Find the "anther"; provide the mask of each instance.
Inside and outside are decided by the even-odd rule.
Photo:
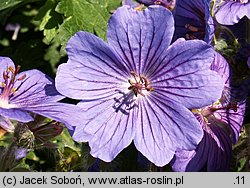
[[[12,66],[11,66],[7,69],[14,74],[15,74],[15,68]]]
[[[7,85],[3,82],[0,82],[0,87],[5,87]]]
[[[7,71],[5,70],[3,73],[3,77],[6,82],[9,78]]]
[[[21,66],[19,64],[15,70],[15,74],[16,76],[19,72],[21,68]]]
[[[20,81],[23,80],[26,78],[26,74],[24,74],[16,80]]]
[[[200,30],[198,28],[193,26],[189,24],[187,24],[186,23],[185,28],[188,29],[193,32],[198,32]]]
[[[139,74],[139,76],[136,72],[132,71],[131,72],[132,77],[133,75],[134,80],[129,79],[128,82],[129,82],[131,86],[128,87],[128,89],[133,91],[136,97],[137,97],[139,93],[140,95],[145,96],[142,91],[144,90],[149,91],[153,91],[154,89],[148,85],[151,83],[147,80],[147,78]]]

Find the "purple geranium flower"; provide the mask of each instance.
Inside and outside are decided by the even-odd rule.
[[[146,5],[155,5],[153,4],[161,5],[167,8],[172,9],[174,8],[176,0],[137,0],[140,2]]]
[[[15,147],[15,159],[18,160],[19,160],[27,156],[27,153],[30,151],[28,149],[20,147]]]
[[[245,16],[247,16],[250,20],[250,1],[246,0],[222,0],[224,1],[218,0],[220,1],[216,1],[216,5],[215,9],[216,9],[215,13],[215,17],[217,21],[221,24],[226,25],[233,25],[239,22],[239,20]]]
[[[14,130],[14,124],[8,119],[2,116],[0,116],[0,127],[7,131],[8,132],[13,132]]]
[[[212,17],[210,13],[210,4],[211,0],[177,0],[176,3],[174,11],[175,26],[174,41],[179,38],[183,37],[189,40],[190,39],[199,39],[203,40],[208,43],[211,43],[215,29],[214,23]]]
[[[122,3],[122,5],[127,5],[133,8],[137,8],[141,6],[140,5],[139,3],[134,1],[135,0],[123,0]]]
[[[57,92],[55,88],[53,80],[41,72],[37,70],[32,70],[26,71],[19,73],[20,69],[20,65],[15,68],[15,66],[11,59],[7,57],[0,57],[0,116],[12,120],[23,122],[28,122],[34,120],[30,113],[40,114],[40,115],[65,123],[68,128],[72,130],[72,126],[79,126],[81,123],[81,115],[80,108],[74,105],[66,104],[57,102],[55,101],[65,98]]]
[[[239,97],[238,93],[242,92],[241,90],[231,87],[230,78],[231,71],[228,64],[224,58],[217,52],[215,60],[211,67],[211,69],[219,73],[222,77],[225,83],[224,89],[220,100],[212,105],[197,110],[193,110],[195,115],[199,121],[204,131],[204,135],[202,140],[196,149],[192,151],[181,150],[176,152],[176,154],[172,164],[173,170],[178,171],[200,171],[204,170],[209,171],[229,171],[230,162],[232,151],[232,143],[236,143],[241,129],[245,111],[245,97]]]
[[[56,78],[56,87],[60,93],[72,98],[83,100],[78,104],[85,112],[84,128],[76,128],[73,138],[77,141],[88,141],[91,148],[91,154],[96,157],[108,162],[112,160],[126,147],[133,141],[137,149],[152,162],[159,166],[167,164],[172,158],[177,148],[194,149],[201,140],[203,133],[199,123],[188,108],[195,108],[210,104],[219,98],[223,87],[223,83],[219,75],[209,69],[213,59],[213,50],[211,46],[200,40],[187,41],[179,40],[169,47],[173,35],[174,27],[174,20],[171,12],[162,6],[154,5],[142,11],[136,11],[128,6],[119,7],[109,20],[107,33],[108,43],[87,32],[78,32],[69,40],[66,48],[69,58],[68,62],[59,66]],[[86,139],[81,133],[85,131],[94,136]]]

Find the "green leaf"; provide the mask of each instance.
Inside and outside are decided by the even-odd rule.
[[[10,8],[15,6],[21,3],[23,0],[1,0],[0,3],[0,11],[2,11],[2,10]]]
[[[71,37],[77,32],[82,30],[93,33],[100,37],[104,39],[106,38],[106,32],[108,20],[111,14],[110,11],[120,5],[121,0],[84,0],[86,1],[78,0],[61,0],[56,8],[56,12],[63,14],[65,17],[64,23],[61,26],[58,31],[59,31],[57,38],[60,42],[64,48],[66,44],[70,37]]]
[[[49,44],[53,39],[57,33],[59,26],[63,21],[61,14],[60,14],[54,11],[58,3],[58,0],[47,0],[44,6],[39,9],[39,13],[38,14],[35,18],[35,20],[41,20],[41,22],[39,28],[40,31],[43,31],[45,38],[44,42],[47,44]]]
[[[66,147],[70,148],[75,151],[79,152],[82,150],[78,147],[77,147],[74,141],[70,135],[67,129],[65,127],[63,131],[63,132],[54,139],[54,143],[57,143],[59,147],[60,149],[61,147],[61,149]]]
[[[57,48],[59,48],[57,47],[61,45],[59,43],[59,45],[55,43],[51,44],[53,45],[50,45],[48,49],[47,49],[45,54],[44,55],[44,59],[49,62],[54,73],[57,71],[57,65],[60,60],[61,56],[61,55]]]
[[[42,1],[44,0],[0,0],[0,22],[3,26],[4,24],[5,26],[7,19],[9,23],[8,17],[9,18],[12,15],[13,11],[21,7],[23,8],[23,6],[27,4],[37,2]],[[19,10],[21,10],[20,8]]]
[[[237,173],[238,172],[244,171],[243,170],[244,168],[247,164],[247,160],[248,162],[247,157],[243,157],[245,158],[241,158],[238,163]]]

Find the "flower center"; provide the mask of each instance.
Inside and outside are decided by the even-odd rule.
[[[20,81],[24,79],[25,79],[26,75],[24,74],[18,78],[16,78],[17,75],[21,67],[19,66],[17,66],[17,68],[10,66],[3,73],[3,82],[0,82],[0,88],[2,88],[2,92],[0,95],[0,107],[3,108],[10,108],[14,106],[12,105],[10,105],[9,102],[9,98],[17,92],[17,88],[14,87],[14,85],[16,81]]]
[[[135,96],[137,97],[139,93],[141,96],[145,96],[145,93],[143,93],[144,91],[151,92],[155,90],[150,86],[149,85],[151,84],[147,78],[146,77],[136,73],[137,72],[131,71],[131,74],[133,78],[128,80],[128,81],[130,84],[131,85],[127,88],[132,91],[133,91]]]

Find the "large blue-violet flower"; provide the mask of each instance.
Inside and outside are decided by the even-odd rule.
[[[204,131],[204,135],[202,140],[196,149],[192,151],[181,150],[176,152],[172,165],[174,171],[229,171],[231,155],[232,153],[232,144],[236,143],[242,126],[245,110],[246,100],[244,91],[239,87],[237,88],[231,85],[231,73],[229,65],[225,59],[218,53],[216,53],[215,61],[212,63],[211,69],[219,73],[222,77],[225,83],[223,92],[220,100],[213,104],[194,111],[193,112],[199,121]]]
[[[15,67],[15,66],[11,59],[7,57],[0,57],[0,116],[1,116],[7,119],[14,120],[21,122],[28,122],[34,120],[30,113],[40,114],[41,115],[55,120],[64,123],[69,129],[73,129],[73,126],[81,126],[81,118],[82,116],[80,108],[75,105],[67,104],[56,102],[66,97],[59,94],[55,88],[53,80],[46,75],[41,72],[37,70],[31,70],[20,72],[20,66]]]
[[[60,93],[74,99],[82,100],[78,105],[83,109],[85,116],[84,127],[77,127],[72,137],[77,141],[88,141],[90,146],[92,155],[107,162],[112,160],[126,147],[133,141],[137,149],[152,162],[159,166],[166,165],[172,158],[177,149],[194,149],[203,137],[203,132],[199,123],[189,109],[201,107],[212,103],[219,99],[223,86],[223,82],[218,74],[209,69],[213,60],[213,50],[211,46],[200,40],[185,41],[179,40],[170,46],[174,30],[174,21],[171,11],[159,5],[153,5],[143,11],[137,11],[127,6],[119,7],[109,20],[107,33],[108,43],[87,32],[77,32],[68,42],[66,48],[69,58],[68,62],[59,66],[56,78],[56,87]],[[91,134],[93,138],[86,138],[83,133]]]
[[[176,3],[174,10],[175,27],[175,31],[173,41],[177,39],[182,37],[188,40],[193,39],[199,39],[203,40],[208,43],[211,43],[214,33],[215,29],[215,25],[214,24],[213,19],[210,13],[210,4],[211,0],[177,0]]]
[[[155,5],[153,4],[164,6],[165,8],[172,9],[174,8],[176,0],[138,0],[139,2],[149,6],[150,5]]]
[[[239,20],[245,16],[247,16],[249,20],[250,18],[250,1],[248,0],[217,0],[216,2],[215,13],[215,17],[217,21],[221,24],[226,25],[233,25],[239,22]]]

